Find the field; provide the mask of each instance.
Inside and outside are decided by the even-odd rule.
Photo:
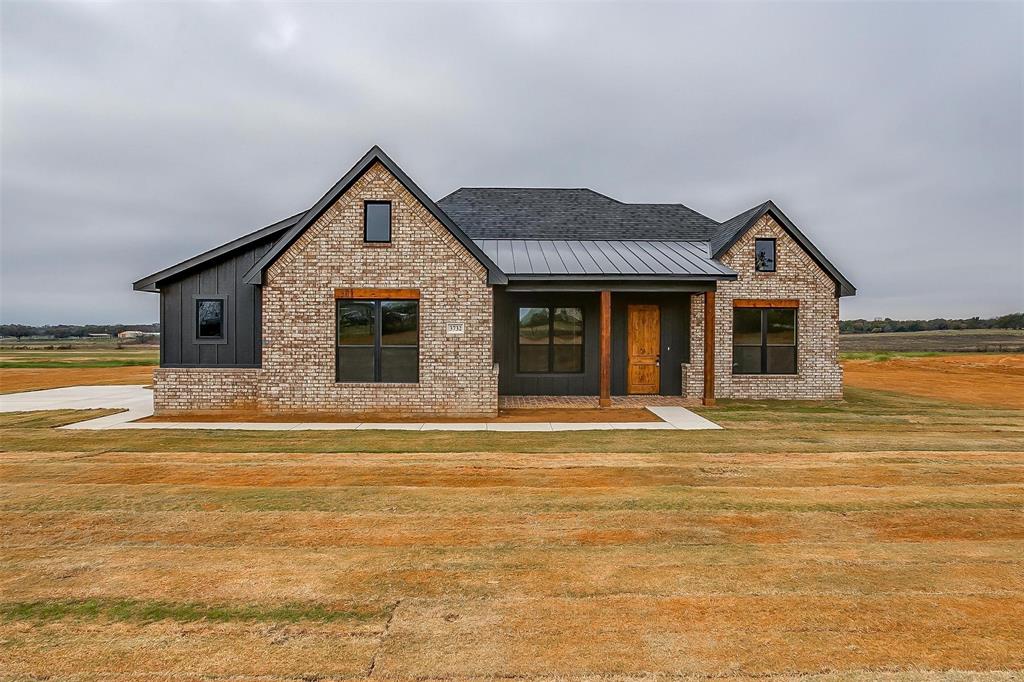
[[[840,338],[841,349],[844,353],[873,352],[972,352],[1017,353],[1024,352],[1024,330],[1010,330],[988,329],[986,330],[957,330],[863,334],[842,334]]]
[[[151,344],[118,343],[116,339],[99,339],[95,340],[63,340],[29,341],[5,340],[0,343],[0,393],[7,393],[75,385],[148,384],[152,383],[152,369],[159,361],[159,347]]]
[[[0,679],[159,680],[511,679],[742,678],[847,680],[1020,679],[1024,656],[1024,410],[1009,404],[1024,397],[1024,381],[1011,378],[994,404],[974,400],[968,384],[946,386],[942,400],[907,393],[921,379],[960,373],[977,383],[1014,375],[965,355],[942,366],[920,365],[897,381],[873,366],[940,358],[847,361],[848,399],[841,403],[726,402],[702,413],[727,428],[716,432],[413,433],[385,432],[65,432],[49,428],[84,416],[69,412],[0,415]]]

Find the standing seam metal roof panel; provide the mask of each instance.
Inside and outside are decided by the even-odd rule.
[[[704,243],[655,240],[507,240],[487,238],[476,240],[476,244],[506,275],[565,275],[569,276],[608,275],[628,277],[648,276],[736,277],[736,273],[710,256]]]

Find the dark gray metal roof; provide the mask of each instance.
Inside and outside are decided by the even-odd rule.
[[[476,243],[508,277],[545,275],[576,277],[605,276],[723,279],[734,279],[737,275],[734,271],[711,257],[707,242],[697,241],[639,240],[586,240],[476,239]]]
[[[650,240],[708,240],[717,228],[717,222],[681,204],[631,204],[621,202],[589,189],[496,188],[460,188],[436,203],[473,239],[601,239]]]

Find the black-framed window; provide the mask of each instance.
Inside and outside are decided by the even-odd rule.
[[[225,298],[208,298],[198,297],[195,299],[196,311],[195,328],[196,338],[202,340],[220,340],[226,337]]]
[[[733,332],[733,374],[795,374],[797,370],[797,308],[748,308],[738,307],[734,309]]]
[[[517,364],[519,373],[583,373],[584,333],[583,309],[579,307],[550,307],[522,307],[518,308],[517,353]]]
[[[391,241],[391,202],[385,201],[365,201],[364,206],[364,241],[371,243],[387,243]]]
[[[776,268],[776,239],[772,238],[760,238],[755,240],[755,269],[759,272],[775,272]]]
[[[418,383],[418,356],[419,302],[415,300],[377,300],[343,299],[336,302],[337,329],[336,352],[336,382],[349,382]]]

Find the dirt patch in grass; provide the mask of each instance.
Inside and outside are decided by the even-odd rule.
[[[848,360],[843,363],[845,373],[844,382],[847,386],[905,393],[913,395],[990,406],[1024,409],[1024,354],[965,354],[927,357],[898,357],[879,362],[870,360]]]
[[[360,413],[270,413],[250,411],[197,412],[147,417],[136,421],[143,422],[198,422],[207,423],[230,422],[275,423],[345,423],[368,422],[393,423],[483,423],[487,422],[512,423],[560,422],[569,423],[590,423],[657,422],[662,420],[646,408],[619,408],[593,409],[587,408],[565,409],[531,408],[501,409],[496,417],[462,418],[439,415],[402,416],[389,413],[364,412]]]
[[[92,385],[150,385],[153,380],[153,366],[119,366],[118,367],[88,368],[12,368],[0,369],[0,393],[8,393],[73,386]]]

